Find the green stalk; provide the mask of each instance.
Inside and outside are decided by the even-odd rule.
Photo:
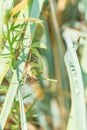
[[[54,7],[53,4],[54,4],[52,0],[50,0],[51,13],[51,17],[54,30],[55,40],[56,42],[58,55],[59,61],[60,74],[61,76],[62,88],[60,88],[60,89],[64,88],[62,89],[67,90],[68,88],[68,84],[67,80],[66,76],[67,78],[66,74],[64,61],[63,54],[63,48],[62,44],[63,46],[63,41],[61,37],[60,31],[57,20]],[[68,100],[65,100],[66,106],[68,104],[67,101]],[[66,107],[69,109],[69,106]]]

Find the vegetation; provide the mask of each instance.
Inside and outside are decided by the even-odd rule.
[[[10,0],[0,0],[0,130],[50,130],[87,130],[86,108],[87,86],[87,68],[86,64],[87,46],[87,9],[87,0]]]

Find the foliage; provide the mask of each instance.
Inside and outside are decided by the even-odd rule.
[[[86,8],[87,4],[87,0],[53,0],[10,0],[1,0],[0,3],[0,113],[0,130],[6,129],[17,130],[21,129],[24,130],[29,130],[27,129],[36,130],[86,130],[86,102],[85,102],[87,94],[86,95],[87,87],[87,65],[86,67],[87,62],[86,58],[87,52],[87,37],[86,33],[87,25],[87,10]]]

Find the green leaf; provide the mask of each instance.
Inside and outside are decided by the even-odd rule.
[[[66,43],[67,49],[67,50],[64,57],[65,62],[69,78],[70,83],[71,97],[71,110],[72,108],[70,115],[69,122],[68,120],[67,130],[87,130],[86,117],[86,107],[84,95],[84,88],[83,81],[82,77],[81,70],[78,59],[75,48],[73,48],[73,43],[71,38],[72,34],[70,34],[70,32],[67,28],[63,33],[63,37]],[[79,108],[80,106],[80,110]],[[71,117],[72,115],[72,119]]]
[[[32,50],[32,54],[33,54],[38,57],[41,58],[40,54],[36,48],[32,47],[31,50]]]
[[[30,46],[33,47],[38,48],[47,49],[46,45],[42,42],[35,42]]]

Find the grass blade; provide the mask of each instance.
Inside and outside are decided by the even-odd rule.
[[[72,130],[70,129],[74,130],[72,128],[72,125],[70,125],[71,124],[75,125],[74,126],[74,129],[77,130],[84,130],[82,129],[86,130],[87,129],[86,122],[86,111],[84,92],[84,88],[82,78],[81,71],[77,56],[75,48],[74,49],[73,44],[70,38],[70,34],[67,31],[67,29],[63,34],[63,36],[67,46],[67,51],[64,58],[65,60],[66,65],[69,77],[70,83],[71,94],[72,100],[72,112],[71,110],[72,114],[71,112],[72,117],[72,121],[71,119],[69,123],[69,125],[67,128],[67,130]]]
[[[2,47],[2,31],[3,23],[3,19],[4,15],[3,17],[4,13],[3,14],[4,10],[4,1],[2,0],[0,0],[0,53],[1,55]]]
[[[21,94],[21,88],[19,91],[19,97],[20,109],[21,121],[21,129],[24,130],[28,130],[27,125],[26,117],[25,113],[24,108],[23,98]]]

